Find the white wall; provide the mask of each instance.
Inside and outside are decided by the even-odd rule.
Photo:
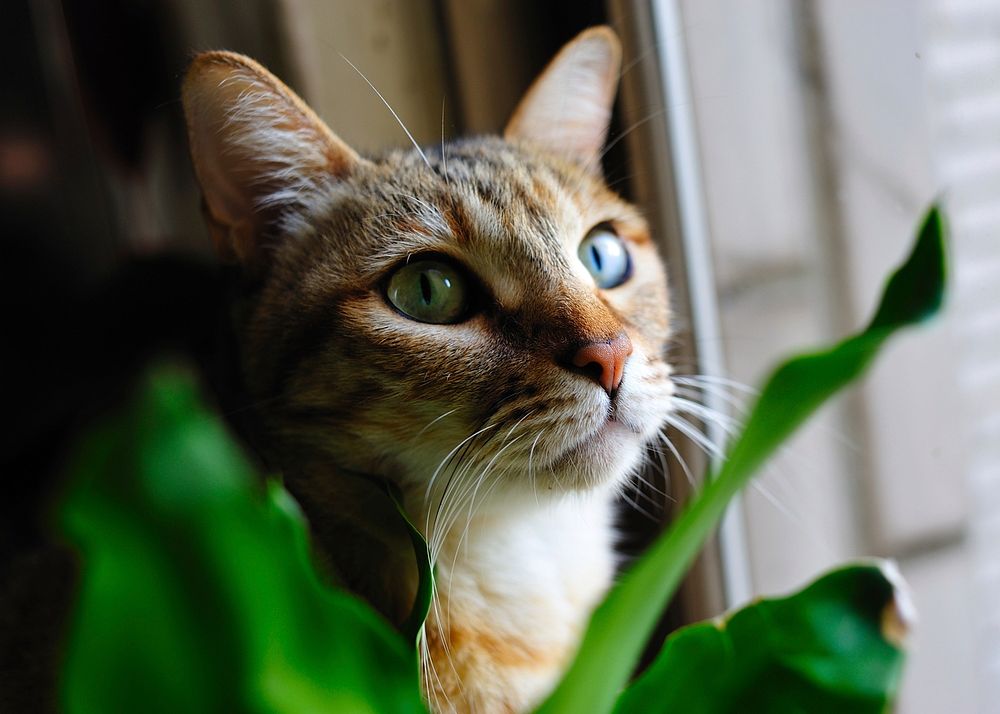
[[[790,351],[829,341],[863,325],[875,304],[883,277],[905,254],[923,209],[946,186],[937,164],[952,151],[932,129],[937,99],[928,64],[942,49],[933,29],[949,22],[944,16],[981,3],[938,2],[937,15],[929,18],[924,5],[907,0],[825,0],[803,4],[784,0],[687,0],[682,2],[720,297],[722,332],[730,374],[743,381],[758,383],[765,369]],[[786,592],[835,562],[866,553],[897,558],[912,587],[922,620],[913,637],[900,708],[905,712],[979,712],[975,626],[968,604],[976,589],[967,537],[969,461],[978,461],[968,417],[983,396],[959,389],[968,376],[959,334],[958,288],[951,313],[930,328],[914,331],[895,341],[860,388],[825,411],[796,438],[745,499],[750,565],[758,593]],[[957,235],[955,250],[960,267],[966,243]],[[952,208],[959,222],[958,187],[951,188]],[[993,478],[993,504],[1000,504],[1000,478]],[[1000,327],[993,311],[978,324]],[[1000,594],[1000,566],[994,579]]]
[[[302,69],[303,93],[316,110],[339,136],[360,152],[372,152],[409,144],[406,135],[375,93],[347,61],[352,62],[379,91],[421,145],[440,141],[442,104],[454,106],[446,91],[445,44],[437,25],[433,3],[408,0],[282,0],[287,10],[291,47]]]

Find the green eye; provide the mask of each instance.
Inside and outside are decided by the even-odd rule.
[[[468,305],[466,281],[462,274],[451,265],[440,260],[426,259],[403,265],[390,276],[386,292],[389,302],[405,315],[420,322],[440,324],[455,323],[464,318]]]

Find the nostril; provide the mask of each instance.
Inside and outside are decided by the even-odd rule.
[[[576,365],[582,374],[590,378],[596,382],[601,383],[603,373],[605,368],[598,361],[592,361],[583,365]]]
[[[623,331],[614,339],[604,342],[592,342],[579,347],[574,353],[570,362],[575,367],[583,374],[598,383],[613,399],[621,383],[624,373],[625,362],[633,350],[632,342]]]

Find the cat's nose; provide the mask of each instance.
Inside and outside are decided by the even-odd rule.
[[[574,366],[579,368],[603,387],[610,397],[614,397],[621,383],[627,358],[633,351],[632,343],[625,332],[621,332],[618,336],[609,341],[588,343],[577,349],[571,361]]]

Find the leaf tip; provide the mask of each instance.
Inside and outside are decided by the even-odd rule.
[[[902,648],[905,644],[909,633],[917,622],[917,612],[908,586],[894,561],[887,560],[879,562],[879,567],[883,575],[892,587],[892,596],[883,607],[880,618],[880,628],[883,638],[897,648]]]

